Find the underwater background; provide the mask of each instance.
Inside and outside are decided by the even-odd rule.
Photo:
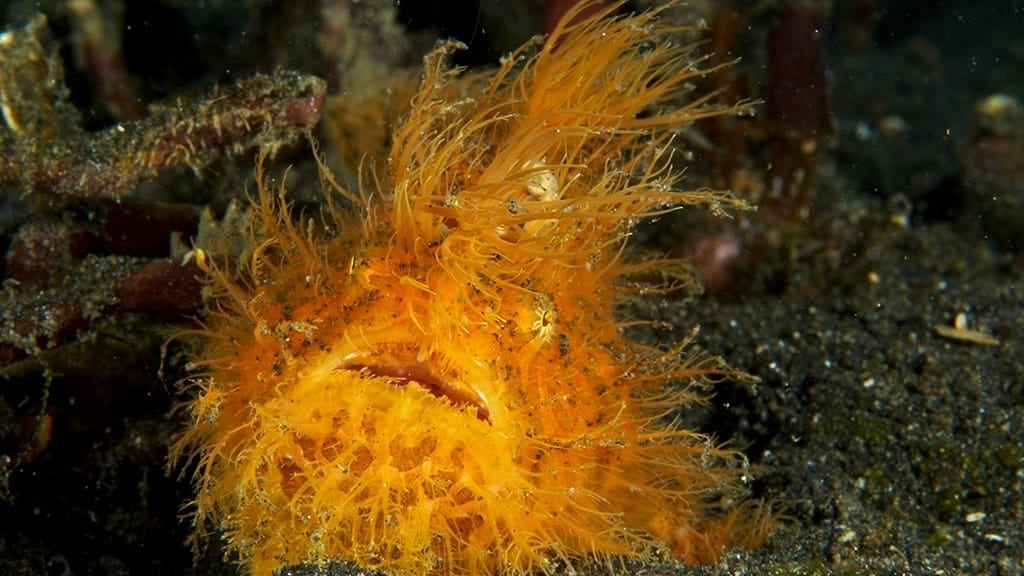
[[[711,402],[679,417],[745,453],[752,465],[750,492],[784,510],[784,520],[761,549],[732,551],[714,565],[685,568],[669,560],[636,561],[630,571],[653,574],[1024,574],[1024,289],[1024,3],[908,0],[695,0],[665,13],[682,24],[699,25],[710,64],[735,62],[702,80],[724,102],[758,100],[754,117],[703,120],[676,137],[686,186],[726,189],[760,207],[727,220],[683,210],[642,226],[631,245],[690,258],[706,283],[704,293],[637,303],[629,312],[656,321],[657,329],[636,329],[632,338],[669,345],[700,326],[696,345],[760,379],[717,384]],[[217,537],[197,562],[185,542],[191,529],[180,508],[192,492],[188,475],[167,472],[167,449],[182,422],[175,382],[186,375],[183,344],[171,339],[203,309],[197,268],[179,264],[207,206],[219,215],[250,190],[256,149],[273,150],[276,170],[290,166],[289,191],[301,206],[317,202],[320,186],[304,131],[312,128],[342,180],[356,182],[361,154],[376,145],[332,105],[336,98],[386,99],[391,78],[417,67],[437,38],[456,38],[468,44],[455,63],[482,70],[546,27],[567,2],[491,0],[152,1],[80,0],[36,2],[9,0],[0,5],[0,239],[2,290],[0,299],[0,574],[234,574],[238,569],[217,550]],[[357,574],[360,568],[340,565],[293,567],[290,574]],[[625,12],[660,4],[637,0]]]

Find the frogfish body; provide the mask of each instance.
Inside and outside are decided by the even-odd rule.
[[[768,525],[757,504],[723,505],[742,496],[743,458],[667,416],[680,407],[701,400],[700,388],[708,380],[734,374],[715,357],[635,343],[622,334],[629,321],[615,315],[625,299],[677,288],[690,280],[680,261],[633,257],[625,242],[637,221],[690,205],[743,207],[725,192],[679,191],[671,157],[673,131],[699,118],[732,111],[691,95],[690,81],[704,73],[690,47],[677,45],[656,11],[615,19],[612,6],[576,22],[571,12],[543,43],[533,43],[506,57],[493,75],[465,77],[445,63],[454,45],[442,42],[425,60],[424,78],[392,140],[385,171],[343,203],[330,200],[322,221],[294,224],[282,192],[261,179],[248,228],[247,248],[239,266],[218,265],[201,245],[194,253],[210,277],[209,309],[193,360],[189,424],[172,449],[172,462],[194,466],[196,495],[190,506],[198,535],[214,527],[248,572],[260,575],[299,562],[347,561],[395,574],[523,574],[575,563],[647,555],[665,546],[687,562],[711,561],[729,547],[755,544]]]

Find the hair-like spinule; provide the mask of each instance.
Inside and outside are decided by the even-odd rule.
[[[701,401],[701,383],[734,374],[715,357],[685,353],[686,341],[667,351],[626,340],[613,311],[630,294],[668,290],[690,280],[677,261],[631,259],[624,245],[636,221],[690,205],[743,207],[725,192],[675,190],[678,174],[671,164],[672,131],[702,117],[740,110],[714,107],[709,96],[694,96],[689,81],[705,73],[691,46],[679,46],[654,12],[613,19],[614,5],[576,23],[570,11],[544,43],[529,44],[507,57],[491,77],[465,80],[445,62],[455,43],[442,43],[426,57],[423,81],[393,139],[388,164],[374,188],[345,194],[349,208],[331,202],[325,225],[292,223],[282,190],[272,190],[261,176],[244,264],[231,273],[195,251],[211,278],[210,310],[194,362],[190,424],[173,448],[172,463],[194,460],[196,495],[191,507],[198,535],[211,527],[223,532],[228,549],[257,575],[291,563],[345,560],[397,574],[513,574],[554,570],[556,563],[645,555],[662,542],[690,563],[711,560],[728,547],[758,543],[770,523],[758,504],[722,505],[742,496],[743,457],[666,417],[680,406]]]

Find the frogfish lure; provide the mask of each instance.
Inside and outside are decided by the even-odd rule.
[[[224,264],[207,245],[192,252],[209,278],[208,312],[196,341],[186,407],[189,423],[171,448],[171,465],[194,471],[195,498],[188,505],[198,538],[214,528],[247,572],[263,575],[290,564],[342,561],[395,574],[545,574],[579,564],[645,557],[668,549],[684,562],[712,561],[730,547],[757,545],[772,522],[763,505],[744,500],[742,455],[682,426],[671,414],[702,399],[703,384],[733,373],[717,358],[685,350],[686,341],[669,348],[639,344],[623,335],[631,319],[621,317],[625,301],[678,288],[689,277],[680,261],[633,256],[625,243],[636,222],[686,206],[743,207],[726,192],[677,190],[679,172],[671,165],[672,132],[700,118],[741,110],[713,105],[711,95],[695,96],[690,81],[706,73],[692,46],[678,45],[660,10],[621,17],[610,8],[570,11],[549,36],[514,51],[490,76],[462,74],[446,64],[455,42],[440,43],[427,57],[421,83],[393,134],[385,168],[355,193],[328,184],[323,218],[295,224],[283,193],[260,177],[238,266]]]

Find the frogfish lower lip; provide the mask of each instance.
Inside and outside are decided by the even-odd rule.
[[[362,359],[356,359],[345,362],[340,368],[355,371],[365,371],[374,376],[389,378],[395,384],[401,386],[411,383],[418,385],[436,397],[442,397],[448,399],[455,407],[471,406],[476,408],[476,415],[478,419],[490,423],[490,414],[488,408],[480,398],[455,382],[450,381],[439,375],[427,365],[421,362],[394,362],[376,363]]]

